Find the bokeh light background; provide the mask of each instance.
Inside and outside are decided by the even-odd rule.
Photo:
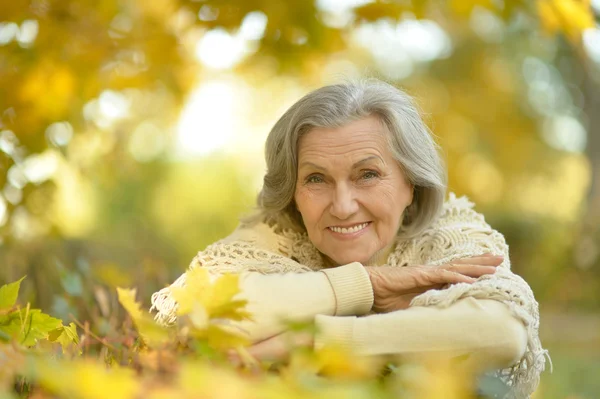
[[[116,305],[113,286],[136,286],[147,304],[151,293],[172,281],[183,271],[196,252],[232,231],[241,215],[251,210],[264,173],[263,146],[269,129],[286,108],[311,89],[350,78],[376,76],[404,88],[416,98],[448,161],[450,190],[470,197],[492,226],[504,233],[511,248],[513,269],[531,284],[542,309],[541,335],[554,360],[554,374],[544,373],[538,397],[592,398],[600,394],[600,158],[600,0],[462,0],[440,1],[300,0],[288,1],[262,0],[13,0],[0,3],[0,285],[27,275],[22,297],[65,321],[71,314],[94,323],[100,334],[111,329],[110,309]]]

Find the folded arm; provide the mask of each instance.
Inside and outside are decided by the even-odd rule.
[[[475,367],[488,368],[506,367],[518,361],[524,354],[527,343],[527,333],[523,324],[511,315],[507,305],[493,300],[479,300],[472,298],[465,298],[446,308],[415,306],[407,309],[384,314],[379,314],[362,317],[339,317],[320,315],[316,317],[317,328],[321,331],[314,345],[319,348],[328,342],[354,351],[360,355],[378,355],[393,354],[400,355],[424,353],[451,357],[469,355],[469,360]]]
[[[253,316],[253,320],[240,323],[239,326],[245,331],[252,342],[257,342],[278,334],[286,329],[285,322],[312,322],[316,315],[340,316],[363,315],[369,312],[373,304],[373,293],[367,272],[360,263],[356,262],[347,265],[316,272],[276,274],[265,275],[254,272],[241,273],[239,298],[248,301],[247,309]]]

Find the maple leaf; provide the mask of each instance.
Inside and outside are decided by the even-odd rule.
[[[228,319],[237,321],[250,319],[250,314],[243,309],[248,302],[244,300],[235,300],[234,297],[240,292],[239,285],[239,275],[227,274],[218,277],[214,283],[211,283],[209,272],[202,268],[196,268],[189,270],[186,274],[186,283],[184,287],[172,287],[171,292],[173,297],[178,304],[177,315],[182,316],[197,311],[198,303],[204,306],[207,315],[209,319],[217,318]]]
[[[50,332],[48,339],[51,342],[55,342],[60,343],[64,353],[66,353],[66,350],[74,345],[79,344],[79,337],[77,333],[77,326],[73,323],[71,323],[67,326],[62,326]]]
[[[190,313],[193,309],[195,303],[199,302],[206,308],[210,300],[210,277],[207,270],[200,268],[195,268],[186,272],[186,282],[184,287],[171,287],[171,293],[178,305],[177,314],[180,316]]]
[[[180,319],[180,323],[187,327],[182,330],[193,338],[207,341],[209,346],[215,349],[223,349],[246,345],[249,343],[247,339],[238,328],[229,322],[250,319],[250,314],[244,310],[247,301],[233,298],[240,292],[239,285],[239,275],[227,274],[220,276],[212,283],[208,270],[197,268],[188,271],[186,277],[186,283],[184,287],[171,287],[171,292],[178,305],[177,313]]]
[[[140,304],[135,300],[136,294],[136,289],[129,289],[117,288],[118,298],[121,304],[129,314],[133,321],[140,335],[146,344],[152,347],[163,344],[169,339],[169,332],[164,328],[155,323],[155,321],[147,314],[142,312]]]

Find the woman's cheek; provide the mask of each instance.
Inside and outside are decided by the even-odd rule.
[[[299,207],[301,213],[304,220],[305,226],[308,228],[314,228],[318,222],[320,217],[320,213],[319,208],[321,207],[320,202],[319,196],[313,191],[304,188],[299,190],[296,197],[296,201]]]

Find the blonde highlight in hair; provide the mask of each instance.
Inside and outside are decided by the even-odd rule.
[[[262,187],[257,199],[257,212],[244,221],[249,222],[264,220],[278,224],[283,228],[291,228],[297,231],[305,231],[301,216],[296,207],[294,199],[297,178],[298,146],[301,137],[314,128],[336,128],[372,115],[377,116],[390,133],[387,137],[393,157],[397,160],[404,171],[408,181],[414,188],[413,202],[405,211],[398,235],[404,238],[414,237],[428,227],[440,214],[445,196],[447,180],[446,170],[431,133],[423,121],[413,100],[408,94],[391,85],[376,79],[368,79],[326,86],[309,93],[289,108],[275,124],[266,139],[265,153],[267,168]]]

